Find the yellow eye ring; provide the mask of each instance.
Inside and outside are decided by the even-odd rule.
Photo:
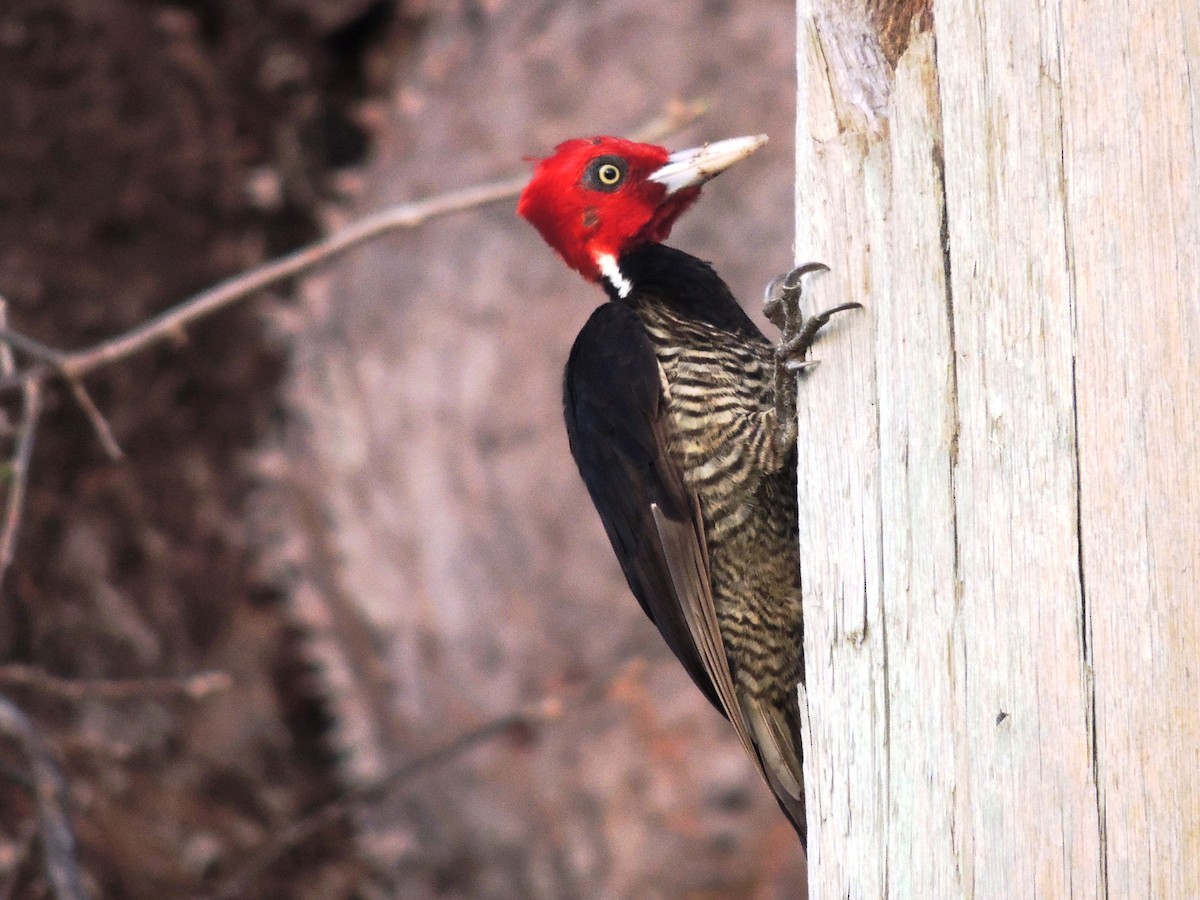
[[[622,174],[620,169],[615,165],[611,163],[604,163],[596,171],[596,176],[600,183],[607,186],[611,186],[616,184],[621,180]]]

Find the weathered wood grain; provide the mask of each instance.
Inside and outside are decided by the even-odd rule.
[[[1081,538],[1089,647],[1095,688],[1096,766],[1108,888],[1111,896],[1200,897],[1200,545],[1200,139],[1200,6],[1181,0],[1142,6],[1109,3],[1064,6],[1062,13],[1063,150],[1070,267],[1075,316]]]
[[[814,308],[854,298],[868,305],[868,315],[843,322],[818,351],[830,361],[800,384],[800,494],[810,734],[808,764],[812,896],[1200,896],[1200,689],[1195,658],[1200,641],[1200,402],[1190,390],[1200,372],[1200,154],[1199,9],[1183,0],[1138,12],[1078,3],[950,4],[914,13],[909,39],[893,66],[864,3],[812,3],[799,7],[797,256],[827,261],[836,273],[811,291]]]

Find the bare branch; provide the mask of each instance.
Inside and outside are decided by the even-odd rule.
[[[62,365],[67,372],[79,376],[152,345],[206,316],[277,282],[293,277],[378,236],[397,229],[415,227],[434,217],[472,208],[515,195],[527,180],[522,176],[457,190],[431,199],[398,205],[366,217],[318,242],[220,283],[133,329],[87,350],[69,354]]]
[[[107,364],[124,358],[181,332],[185,327],[274,283],[296,276],[360,244],[393,230],[417,226],[434,217],[472,208],[515,195],[525,183],[525,176],[520,176],[466,188],[421,201],[397,205],[359,220],[324,239],[228,279],[191,297],[130,330],[84,350],[62,353],[52,350],[10,330],[0,331],[0,338],[38,358],[40,362],[23,373],[0,380],[0,390],[11,388],[21,379],[43,379],[57,370],[69,379],[77,379]]]
[[[660,114],[629,134],[631,140],[642,142],[656,142],[687,126],[705,114],[709,107],[708,100],[702,99],[688,101],[679,99],[668,100]]]
[[[425,200],[397,205],[362,219],[313,244],[228,279],[189,298],[124,333],[78,351],[62,352],[7,327],[5,300],[0,296],[0,391],[22,390],[23,408],[16,435],[0,529],[0,583],[12,561],[27,488],[29,467],[42,408],[43,382],[56,374],[65,380],[109,456],[117,460],[123,455],[107,422],[81,381],[85,375],[173,336],[199,320],[280,281],[297,276],[361,244],[392,231],[415,227],[433,218],[516,196],[528,179],[524,174],[454,191]],[[277,860],[314,834],[352,813],[360,804],[379,799],[413,777],[498,736],[549,722],[560,715],[560,703],[549,701],[506,715],[477,727],[409,762],[381,783],[330,803],[284,829],[218,892],[217,897],[237,897]],[[67,785],[27,715],[0,693],[0,732],[17,742],[28,762],[30,786],[36,805],[36,831],[52,893],[59,900],[82,900],[85,896],[75,858],[75,840],[67,814]],[[69,680],[20,664],[0,665],[0,685],[34,690],[68,700],[100,699],[171,698],[200,701],[230,686],[229,675],[210,671],[181,679],[168,678]],[[706,109],[705,102],[674,102],[631,136],[643,141],[659,140],[698,118]],[[13,349],[34,361],[24,369],[14,366]],[[13,884],[0,884],[0,892],[10,892]]]
[[[3,516],[3,525],[0,529],[0,584],[12,561],[23,508],[28,478],[28,471],[34,443],[36,428],[42,410],[41,393],[41,383],[37,378],[27,377],[23,384],[24,397],[22,418],[18,427],[15,450],[10,463],[9,480]]]
[[[39,841],[47,876],[54,896],[60,900],[83,900],[86,896],[82,886],[75,857],[75,842],[67,811],[67,786],[57,767],[26,714],[4,696],[0,694],[0,732],[9,736],[17,743],[28,761],[36,810]]]
[[[115,437],[107,420],[99,410],[80,378],[68,376],[68,380],[73,396],[89,421],[108,457],[115,462],[124,458],[124,454]]]
[[[26,488],[29,461],[41,407],[41,384],[55,373],[67,382],[75,399],[87,417],[110,459],[118,460],[124,456],[110,426],[86,390],[81,378],[89,373],[182,332],[185,327],[272,284],[300,274],[378,236],[398,229],[415,227],[435,217],[466,210],[517,195],[527,181],[525,174],[449,192],[429,199],[397,205],[357,221],[322,240],[233,277],[199,293],[126,332],[83,350],[63,352],[8,328],[4,315],[4,300],[0,298],[0,393],[20,386],[24,394],[24,413],[13,458],[0,538],[0,583],[12,560]],[[705,101],[671,101],[661,114],[633,133],[636,140],[656,141],[700,117],[707,109]],[[11,347],[36,360],[25,369],[12,370]]]
[[[561,717],[561,702],[555,698],[549,698],[536,705],[499,717],[467,732],[411,760],[380,782],[332,801],[274,833],[266,845],[238,870],[211,896],[209,900],[229,900],[246,895],[255,882],[283,857],[320,832],[349,818],[365,803],[376,802],[387,796],[407,781],[433,767],[441,765],[490,740],[513,732],[546,724]]]
[[[396,205],[359,220],[324,239],[231,278],[188,299],[128,331],[86,349],[72,352],[59,352],[9,330],[0,330],[0,338],[38,358],[41,362],[22,374],[0,379],[0,390],[13,388],[20,378],[43,378],[56,369],[71,381],[108,364],[126,357],[175,334],[200,319],[270,285],[302,273],[376,237],[398,229],[415,227],[435,217],[463,211],[517,195],[529,179],[525,174],[456,190],[429,199]],[[696,119],[707,107],[702,101],[688,103],[677,101],[670,103],[660,115],[633,133],[639,140],[657,140]]]
[[[210,671],[176,678],[162,677],[107,679],[72,679],[60,677],[30,666],[19,664],[0,665],[0,688],[25,688],[60,699],[75,701],[94,699],[107,700],[151,699],[180,700],[198,702],[229,689],[233,680],[226,672]]]
[[[68,355],[7,327],[6,323],[0,321],[0,340],[3,344],[6,355],[7,365],[1,360],[2,373],[9,381],[21,377],[13,371],[10,349],[14,348],[32,357],[44,366],[44,370],[36,368],[27,374],[40,378],[52,372],[61,375],[68,383],[74,397],[92,426],[108,456],[115,461],[124,457],[106,420],[95,404],[79,376],[72,373],[66,366]]]
[[[45,364],[46,368],[53,369],[60,368],[67,354],[48,346],[26,335],[12,330],[5,324],[0,330],[0,341],[7,345],[20,351]]]
[[[12,348],[7,340],[0,340],[0,377],[10,376],[15,370],[15,361],[13,357]],[[7,301],[0,295],[0,333],[5,334],[9,333],[7,325]]]

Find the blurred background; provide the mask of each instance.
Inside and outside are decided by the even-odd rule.
[[[564,267],[506,200],[381,239],[307,279],[214,316],[175,341],[109,366],[87,380],[126,457],[110,462],[66,390],[48,391],[16,557],[0,596],[0,691],[29,715],[66,775],[84,883],[96,897],[499,898],[800,897],[803,861],[795,838],[725,724],[692,686],[629,594],[568,454],[560,410],[560,373],[574,335],[604,294]],[[771,144],[710,186],[670,242],[712,261],[755,316],[763,284],[791,264],[794,11],[790,2],[438,2],[434,0],[7,0],[0,9],[0,288],[12,327],[54,347],[82,348],[165,309],[195,291],[385,206],[520,172],[566,137],[637,130],[674,100],[705,100],[709,112],[665,143],[672,147],[766,131]],[[0,898],[47,896],[20,754],[0,735]],[[228,676],[202,695],[170,687],[201,671]],[[8,442],[19,406],[7,400]]]

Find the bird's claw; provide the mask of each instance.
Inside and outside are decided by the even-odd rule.
[[[820,364],[820,360],[786,359],[781,361],[786,370],[795,374],[816,368]]]
[[[836,313],[863,307],[859,302],[842,303],[805,319],[800,308],[805,276],[829,271],[829,267],[821,263],[807,263],[777,277],[767,286],[763,306],[764,315],[781,330],[781,339],[775,352],[778,362],[790,372],[800,372],[814,367],[819,363],[805,358],[819,332]]]
[[[829,267],[822,263],[810,262],[797,267],[778,276],[769,283],[764,293],[763,307],[764,315],[781,331],[785,330],[788,306],[792,306],[792,311],[799,313],[799,299],[802,292],[803,276],[829,271]]]
[[[862,304],[857,302],[848,302],[825,310],[806,319],[797,316],[801,321],[799,326],[790,337],[785,334],[776,350],[776,354],[791,371],[802,368],[807,353],[819,332],[829,321],[832,316],[839,312],[862,308]]]

